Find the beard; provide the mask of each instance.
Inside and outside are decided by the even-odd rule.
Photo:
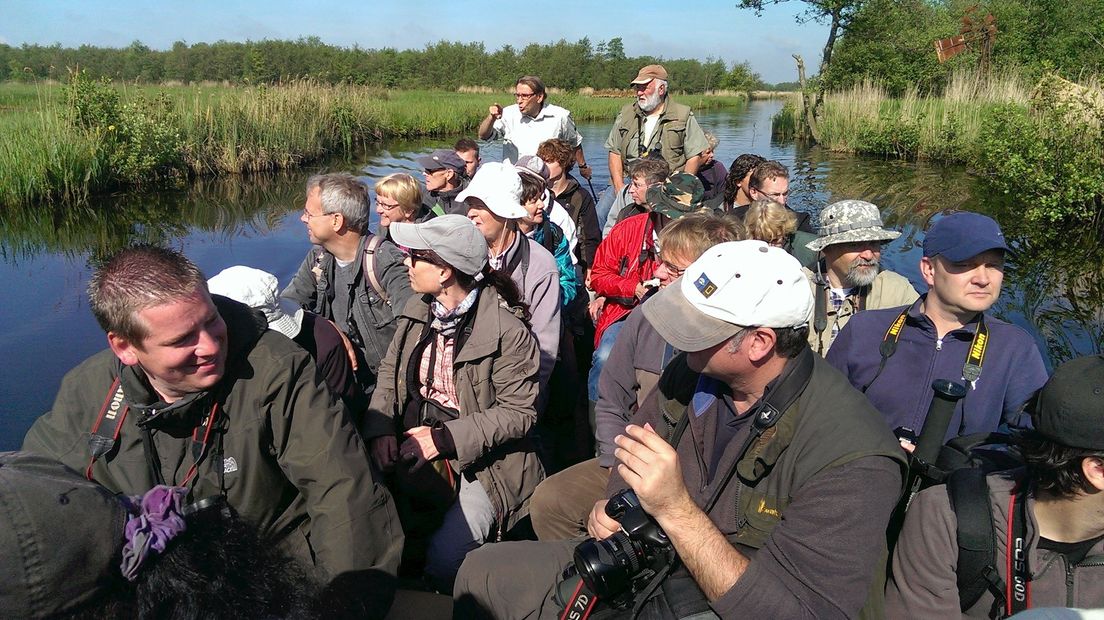
[[[846,277],[847,282],[852,286],[862,287],[871,285],[877,277],[879,269],[879,260],[872,260],[856,259],[852,263],[847,272]]]
[[[656,109],[663,99],[663,95],[657,90],[646,97],[644,102],[640,103],[641,110],[648,113]]]

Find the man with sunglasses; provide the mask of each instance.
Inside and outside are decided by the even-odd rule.
[[[900,236],[900,232],[885,229],[877,205],[859,200],[843,200],[827,206],[821,213],[817,239],[806,244],[807,249],[820,254],[814,272],[807,270],[814,296],[814,314],[809,327],[810,346],[817,354],[825,355],[839,332],[855,313],[864,310],[898,307],[910,304],[919,296],[908,279],[892,271],[879,269],[882,246]]]
[[[412,293],[402,255],[393,243],[375,235],[368,228],[371,204],[367,186],[348,173],[313,175],[307,182],[307,197],[300,220],[306,225],[309,240],[313,245],[290,284],[282,291],[281,296],[333,322],[349,340],[356,362],[354,369],[367,394],[371,394],[374,389],[377,370],[395,332],[395,317],[401,312]]]
[[[517,163],[520,156],[535,155],[541,143],[550,139],[561,139],[575,147],[575,160],[581,175],[587,179],[591,179],[591,170],[587,163],[581,147],[582,139],[567,109],[546,102],[546,92],[542,81],[536,76],[527,75],[519,78],[515,85],[515,104],[504,107],[496,103],[489,107],[487,116],[481,121],[477,135],[481,140],[498,139],[503,140],[502,156],[511,163]]]

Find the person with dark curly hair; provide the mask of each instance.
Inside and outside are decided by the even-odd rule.
[[[52,459],[25,452],[0,453],[0,553],[5,559],[0,570],[0,616],[8,618],[96,618],[179,619],[308,618],[333,613],[306,568],[276,546],[263,543],[256,530],[232,512],[224,502],[186,504],[187,489],[160,485],[139,496],[120,496]]]
[[[1034,431],[1027,431],[1016,441],[1026,467],[979,477],[988,488],[988,502],[995,536],[987,586],[972,597],[958,586],[961,553],[957,541],[959,515],[952,506],[948,486],[939,485],[918,493],[910,506],[892,560],[893,575],[885,592],[888,618],[1004,618],[1030,607],[1104,608],[1104,410],[1100,396],[1104,391],[1104,357],[1099,355],[1072,360],[1058,367],[1034,402]]]

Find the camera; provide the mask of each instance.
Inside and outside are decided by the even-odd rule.
[[[622,529],[603,540],[589,539],[579,544],[574,551],[574,567],[587,587],[599,598],[615,606],[631,603],[633,595],[644,587],[662,566],[670,561],[673,550],[667,535],[653,518],[644,511],[634,491],[627,489],[610,499],[605,508],[606,514],[620,523]]]

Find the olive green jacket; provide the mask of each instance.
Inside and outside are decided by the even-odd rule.
[[[96,462],[92,471],[95,480],[114,492],[137,496],[155,486],[144,453],[140,422],[147,419],[165,483],[181,485],[193,463],[191,430],[209,415],[215,394],[220,396],[214,436],[189,489],[192,501],[221,494],[224,484],[226,501],[267,539],[279,543],[308,564],[313,561],[333,576],[352,571],[375,570],[396,574],[404,537],[389,491],[373,479],[364,446],[342,403],[330,393],[308,354],[285,336],[267,329],[265,317],[233,300],[212,296],[228,330],[226,375],[214,389],[164,407],[138,366],[123,366],[109,349],[93,356],[65,375],[52,409],[36,421],[25,438],[22,449],[49,456],[83,473],[90,462],[89,433],[118,376],[128,410],[116,447]],[[115,426],[105,421],[99,431],[111,435]],[[215,448],[220,434],[222,458],[219,462]]]
[[[530,434],[536,420],[537,376],[540,356],[535,339],[526,325],[500,303],[501,299],[493,287],[485,287],[472,310],[477,314],[468,321],[471,331],[454,355],[454,383],[460,406],[459,418],[445,423],[456,449],[456,458],[449,461],[458,472],[475,476],[483,486],[496,510],[499,534],[510,529],[528,513],[528,503],[534,489],[544,477],[543,469],[534,452]],[[407,369],[430,314],[428,296],[414,295],[399,317],[397,333],[380,368],[379,379],[365,418],[363,436],[370,438],[397,433],[397,417],[408,401]]]
[[[646,116],[637,103],[622,106],[605,144],[607,151],[620,153],[626,174],[628,164],[649,152],[658,150],[673,172],[681,170],[689,159],[700,154],[709,147],[705,135],[689,106],[674,102],[668,95],[665,109],[660,115],[650,141],[641,149],[641,141]]]

